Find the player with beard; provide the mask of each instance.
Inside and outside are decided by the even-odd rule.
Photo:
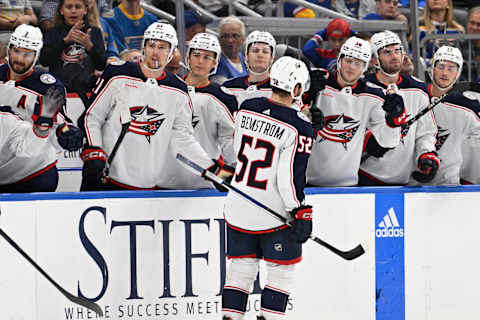
[[[234,115],[238,109],[236,98],[225,88],[209,80],[209,75],[215,74],[221,52],[220,44],[216,36],[206,33],[198,33],[190,40],[186,57],[186,64],[189,71],[183,80],[186,82],[193,107],[193,124],[195,137],[210,158],[218,159],[221,155],[224,162],[233,166],[236,161],[233,147]],[[159,186],[170,189],[188,189],[211,188],[212,184],[187,170],[172,156],[169,161],[168,170],[162,174]]]
[[[193,110],[186,85],[178,76],[163,71],[165,67],[171,59],[178,42],[175,29],[169,24],[155,22],[146,29],[142,45],[143,61],[139,63],[125,62],[112,63],[105,70],[99,79],[90,99],[90,105],[81,119],[86,135],[88,144],[83,149],[81,157],[84,162],[82,174],[82,190],[144,189],[156,189],[165,171],[170,170],[167,166],[167,158],[180,152],[202,166],[224,177],[231,175],[223,171],[223,162],[219,161],[212,162],[195,138],[192,123]],[[128,128],[117,150],[116,156],[105,171],[107,159],[116,145],[122,131],[122,122]]]
[[[9,163],[4,171],[9,173],[0,179],[0,183],[4,190],[11,192],[54,192],[58,184],[57,157],[57,149],[63,148],[70,151],[74,151],[81,148],[83,138],[80,130],[71,124],[66,122],[63,115],[65,103],[65,89],[62,83],[49,73],[35,71],[34,68],[43,45],[43,38],[40,29],[26,24],[22,24],[16,28],[11,35],[7,50],[7,63],[0,66],[0,87],[6,86],[11,87],[7,94],[2,94],[2,104],[11,106],[11,110],[22,119],[35,124],[42,121],[40,115],[44,99],[58,103],[57,107],[61,113],[53,115],[48,122],[49,126],[56,129],[57,141],[46,145],[43,152],[36,157],[18,158],[13,163]]]
[[[439,131],[437,136],[436,151],[443,163],[432,180],[422,179],[421,175],[419,181],[424,184],[437,185],[458,185],[460,181],[460,170],[462,163],[462,143],[469,139],[470,157],[477,160],[469,163],[470,167],[464,168],[469,172],[479,172],[480,166],[478,159],[480,155],[480,104],[475,97],[467,92],[448,94],[445,100],[436,106],[433,111]],[[432,99],[438,98],[444,94],[449,92],[462,73],[463,59],[460,49],[449,46],[441,46],[434,55],[431,74],[432,84],[429,84],[428,89]],[[473,183],[479,183],[479,176],[461,176]]]
[[[325,126],[318,133],[308,165],[307,176],[308,183],[313,186],[353,186],[358,184],[358,172],[363,147],[364,133],[367,127],[371,129],[381,146],[385,148],[393,148],[400,142],[400,125],[405,121],[405,108],[401,99],[396,95],[385,95],[379,88],[370,86],[362,77],[363,73],[367,70],[371,55],[371,48],[368,42],[356,37],[351,37],[345,42],[340,51],[337,63],[337,72],[329,74],[328,79],[322,81],[322,77],[316,77],[315,86],[320,90],[316,104],[325,116]]]
[[[437,128],[432,112],[429,112],[409,127],[402,127],[402,135],[400,144],[391,150],[380,147],[371,132],[367,131],[365,138],[365,152],[370,155],[360,166],[359,185],[405,185],[409,182],[412,171],[418,166],[423,179],[416,173],[414,177],[424,180],[429,178],[433,179],[440,163],[435,147]],[[394,91],[403,99],[407,114],[412,117],[430,104],[425,83],[413,77],[400,74],[405,53],[399,37],[391,31],[385,31],[374,34],[370,40],[373,49],[376,72],[366,76],[366,80],[387,92]]]
[[[270,97],[272,92],[270,84],[270,68],[273,62],[275,55],[276,42],[272,35],[268,32],[256,30],[250,33],[247,38],[245,44],[245,62],[247,66],[249,75],[235,78],[225,82],[223,85],[231,91],[236,96],[239,106],[245,100],[257,97]]]

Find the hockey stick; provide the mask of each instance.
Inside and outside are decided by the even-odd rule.
[[[12,239],[0,228],[0,235],[12,246],[36,269],[52,284],[69,300],[72,302],[82,306],[95,312],[101,317],[103,317],[103,313],[101,307],[97,304],[88,300],[81,298],[70,293],[64,289],[43,270],[24,250],[20,248],[16,242]]]
[[[130,125],[131,119],[130,109],[126,103],[126,101],[123,97],[122,92],[121,94],[120,92],[119,97],[121,97],[119,105],[120,109],[120,113],[121,131],[110,154],[107,161],[109,166],[113,161],[113,159],[114,159],[119,147],[121,144],[125,136],[128,131]],[[106,175],[107,177],[108,175],[108,171]]]
[[[221,185],[237,193],[249,201],[268,212],[270,215],[283,223],[291,227],[291,223],[284,217],[278,213],[268,207],[232,185],[226,182],[222,179],[211,172],[203,168],[194,162],[186,158],[182,154],[178,153],[176,157],[177,159],[195,170],[204,176],[209,180],[216,183]],[[310,235],[310,239],[323,246],[332,252],[346,260],[352,260],[357,258],[365,253],[365,251],[362,245],[358,245],[351,250],[347,251],[342,251],[336,248],[328,243],[324,241],[312,234]]]

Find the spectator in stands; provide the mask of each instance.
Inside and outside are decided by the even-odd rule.
[[[193,37],[195,35],[199,33],[204,33],[206,30],[206,25],[212,21],[211,19],[195,11],[189,10],[184,11],[185,27],[185,40],[190,41]]]
[[[315,12],[311,9],[300,6],[287,2],[285,2],[284,5],[284,16],[286,17],[305,18],[316,18],[316,16]],[[328,9],[332,9],[332,0],[306,0],[306,1],[316,5],[324,7]]]
[[[234,16],[229,16],[221,20],[219,26],[219,36],[222,52],[216,73],[212,78],[213,82],[222,83],[230,79],[247,75],[248,73],[247,67],[245,63],[245,59],[241,51],[241,49],[245,39],[245,25],[240,19]]]
[[[88,0],[61,0],[55,18],[55,26],[47,32],[45,39],[45,43],[40,56],[40,63],[45,66],[49,66],[49,71],[61,79],[68,91],[83,94],[89,90],[94,84],[95,80],[94,75],[94,70],[104,70],[106,63],[105,50],[103,40],[102,33],[98,26],[98,16],[96,22],[94,12],[88,9]]]
[[[479,81],[480,79],[476,78],[480,76],[480,40],[473,40],[471,48],[472,48],[471,57],[472,60],[469,66],[471,69],[471,79]],[[475,34],[480,35],[480,6],[470,9],[467,22],[467,26],[466,30],[467,34]],[[465,51],[462,56],[465,58],[467,63],[468,63],[469,54],[467,50],[469,46],[465,45]],[[468,68],[464,68],[464,76],[462,76],[463,80],[468,78]]]
[[[0,9],[0,30],[14,30],[18,25],[24,24],[37,25],[38,21],[37,17],[34,12],[32,8],[31,4],[29,0],[21,0],[17,1],[2,1]]]
[[[422,16],[419,21],[419,32],[420,42],[428,34],[455,34],[464,33],[465,31],[464,27],[456,21],[454,21],[452,0],[427,0],[423,15]],[[420,45],[421,50],[426,50],[425,52],[421,52],[423,57],[427,58],[426,62],[429,67],[430,63],[429,60],[433,57],[433,53],[441,46],[445,44],[460,48],[460,40],[449,40],[439,39],[428,41],[425,46]]]
[[[54,20],[60,0],[42,0],[42,4],[41,9],[39,20],[42,31],[45,32],[54,27]],[[105,16],[109,14],[111,10],[106,0],[98,0],[97,7],[99,8],[99,12],[101,16]]]
[[[166,71],[176,75],[183,76],[185,72],[185,71],[182,65],[182,56],[180,50],[177,48],[175,48],[172,59],[170,61],[165,68]]]
[[[364,20],[390,20],[403,21],[407,21],[406,15],[401,14],[398,10],[398,0],[376,0],[376,10],[374,13],[370,13],[363,17]]]
[[[348,38],[353,35],[348,22],[340,18],[338,18],[331,21],[326,28],[315,34],[305,45],[302,50],[303,54],[311,61],[314,66],[330,70],[331,71],[335,68],[337,57],[341,47]],[[322,42],[327,39],[330,49],[322,48]]]
[[[119,53],[127,49],[141,49],[141,45],[144,33],[148,26],[157,21],[157,18],[152,14],[145,11],[140,5],[140,0],[122,0],[120,4],[113,11],[113,17],[107,17],[106,19],[113,32],[113,37]]]
[[[357,19],[360,19],[370,13],[375,12],[375,0],[335,0],[333,8],[338,12]]]
[[[95,26],[99,28],[102,32],[104,43],[105,51],[105,55],[107,58],[107,62],[115,61],[119,61],[119,54],[113,38],[112,30],[111,29],[104,17],[99,16],[99,13],[96,0],[88,0],[88,8],[92,13],[93,17],[96,22]]]

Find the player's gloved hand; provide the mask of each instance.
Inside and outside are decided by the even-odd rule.
[[[217,159],[213,159],[211,160],[215,163],[214,164],[208,168],[207,169],[207,170],[228,183],[230,183],[232,179],[235,169],[235,168],[224,163],[224,162],[221,156],[220,156],[218,160]],[[226,192],[229,190],[220,184],[213,182],[217,190],[221,192]],[[205,177],[204,173],[202,176]]]
[[[43,96],[38,97],[37,101],[35,105],[34,110],[32,117],[35,125],[38,126],[51,128],[55,119],[56,115],[65,102],[64,90],[62,88],[54,86],[50,86],[47,90]]]
[[[310,109],[310,111],[312,119],[312,126],[314,130],[315,136],[317,135],[317,132],[322,130],[324,126],[324,115],[322,111],[317,107],[316,106],[312,106]]]
[[[72,125],[64,123],[59,126],[56,131],[57,139],[60,146],[64,149],[68,151],[77,151],[82,147],[83,143],[83,135],[80,129]]]
[[[407,120],[407,115],[403,99],[401,96],[395,93],[386,94],[385,98],[384,103],[382,107],[386,114],[386,120],[387,124],[391,127],[397,127],[403,125]]]
[[[106,163],[106,155],[104,151],[100,147],[92,146],[85,146],[80,156],[84,163],[82,171],[82,180],[81,187],[80,191],[95,191],[102,190],[102,180],[104,175],[104,171]]]
[[[327,79],[329,75],[328,70],[320,68],[312,68],[309,73],[310,77],[310,88],[303,97],[303,103],[310,105],[315,101],[318,96],[318,93],[324,89],[326,84]]]
[[[290,213],[293,218],[292,225],[293,231],[295,235],[296,240],[298,243],[302,243],[306,242],[309,238],[312,232],[312,219],[313,211],[311,205],[302,205],[294,209]]]
[[[372,131],[368,130],[365,135],[364,142],[364,149],[363,151],[372,156],[379,158],[383,157],[387,151],[394,149],[395,148],[386,148],[381,146],[378,142],[375,137],[372,133]]]
[[[327,37],[326,38],[327,32],[327,28],[325,28],[316,33],[316,35],[314,37],[319,39],[321,41],[325,41]]]
[[[433,152],[428,152],[421,155],[418,160],[418,165],[419,171],[414,171],[411,176],[417,181],[422,183],[426,183],[432,181],[435,176],[440,166],[440,160],[436,152],[432,151]]]

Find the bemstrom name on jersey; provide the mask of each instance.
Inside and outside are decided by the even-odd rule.
[[[241,124],[241,128],[253,131],[269,136],[273,137],[277,139],[281,139],[284,132],[286,128],[281,128],[276,124],[268,121],[256,119],[252,117],[246,115],[242,115]]]

